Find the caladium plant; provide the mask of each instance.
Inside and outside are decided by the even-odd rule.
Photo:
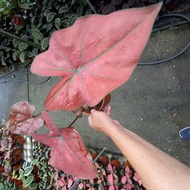
[[[50,162],[53,167],[57,169],[61,170],[65,172],[69,175],[72,175],[81,179],[92,179],[97,177],[97,172],[93,163],[92,158],[89,152],[85,146],[82,140],[82,139],[78,133],[75,129],[71,127],[61,128],[57,128],[54,124],[47,112],[43,111],[45,112],[42,112],[42,118],[44,119],[46,127],[50,130],[50,134],[35,134],[35,132],[32,136],[35,140],[45,144],[49,146],[51,149],[51,157]]]
[[[108,15],[93,15],[82,17],[71,27],[54,32],[50,40],[49,50],[38,55],[34,60],[31,67],[31,71],[36,74],[42,76],[55,76],[62,77],[61,81],[52,88],[45,101],[45,108],[52,111],[59,110],[75,110],[79,109],[85,105],[92,107],[99,103],[103,97],[127,81],[131,75],[138,61],[150,35],[153,24],[162,4],[157,4],[146,8],[125,10],[115,12]],[[42,112],[42,117],[45,122],[46,127],[50,130],[50,134],[38,134],[34,133],[43,123],[40,117],[33,117],[32,114],[35,108],[26,102],[21,102],[13,106],[6,128],[15,133],[30,135],[32,133],[32,137],[36,140],[50,146],[51,150],[51,165],[57,169],[61,170],[68,174],[81,179],[92,179],[97,177],[97,172],[95,168],[91,157],[80,136],[76,130],[71,127],[61,128],[57,128],[54,124],[47,112]],[[115,188],[114,174],[111,170],[108,179],[111,189]],[[122,181],[128,180],[126,176]]]
[[[31,71],[36,74],[42,76],[57,76],[62,77],[62,80],[53,87],[46,98],[45,107],[48,110],[74,110],[81,107],[85,104],[91,107],[95,106],[103,97],[127,81],[132,73],[138,61],[150,35],[154,21],[161,7],[162,3],[157,4],[146,8],[123,10],[106,15],[93,15],[82,17],[76,21],[74,25],[68,28],[54,32],[50,40],[50,45],[48,50],[38,55],[34,60],[31,67]]]

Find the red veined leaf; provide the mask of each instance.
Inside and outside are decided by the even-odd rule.
[[[32,133],[33,133],[39,129],[43,124],[44,123],[42,118],[39,116],[36,117],[32,116],[32,114],[35,110],[35,106],[31,105],[27,102],[26,101],[22,101],[15,104],[11,107],[11,112],[9,116],[9,118],[6,124],[6,127],[10,132],[18,134],[29,135]]]
[[[61,76],[62,80],[53,87],[46,98],[45,104],[46,110],[74,110],[86,104],[92,107],[96,105],[104,97],[109,93],[127,81],[132,73],[138,61],[150,35],[154,21],[161,7],[162,3],[158,3],[158,4],[148,7],[137,9],[122,10],[106,15],[92,15],[83,17],[77,20],[75,24],[71,27],[54,32],[50,40],[50,45],[48,50],[38,55],[34,60],[31,67],[31,71],[37,75],[46,76]]]
[[[61,128],[56,128],[47,112],[43,111],[45,112],[42,112],[42,118],[44,119],[46,127],[50,130],[50,134],[32,134],[32,136],[35,140],[50,146],[51,150],[51,154],[50,163],[54,168],[61,170],[69,175],[72,175],[81,179],[91,179],[96,178],[98,174],[96,170],[90,154],[83,142],[82,139],[78,133],[75,129],[71,127]]]

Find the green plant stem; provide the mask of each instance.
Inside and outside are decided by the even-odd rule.
[[[86,0],[86,1],[94,13],[97,14],[97,13],[94,8],[90,1],[88,0]]]
[[[93,161],[96,162],[103,153],[106,149],[107,151],[107,148],[105,146],[101,151]]]
[[[0,49],[3,49],[7,51],[14,51],[15,52],[17,50],[9,48],[5,46],[0,45]]]
[[[70,127],[73,125],[78,118],[79,117],[76,117],[69,126]]]
[[[10,38],[12,38],[25,43],[29,45],[30,46],[34,47],[35,48],[39,48],[40,49],[41,48],[40,45],[34,43],[27,40],[22,39],[22,38],[12,34],[1,29],[0,30],[0,34],[1,34]]]

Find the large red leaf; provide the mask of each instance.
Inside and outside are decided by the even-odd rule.
[[[149,7],[117,11],[108,15],[92,15],[80,18],[76,22],[72,27],[54,32],[50,40],[50,45],[48,50],[38,55],[35,59],[30,70],[34,73],[43,76],[61,76],[63,77],[61,81],[53,87],[45,101],[45,107],[49,110],[74,110],[84,104],[91,106],[95,105],[106,95],[121,85],[128,80],[138,61],[150,35],[153,24],[162,4],[160,3]]]
[[[42,112],[42,118],[44,119],[46,127],[50,130],[50,134],[32,134],[32,136],[35,140],[50,146],[51,150],[51,157],[50,161],[51,165],[57,169],[61,170],[68,174],[68,175],[72,175],[81,179],[92,179],[97,177],[97,172],[93,163],[92,158],[89,152],[85,146],[82,140],[82,139],[78,133],[75,129],[71,127],[61,128],[56,128],[47,112]]]
[[[27,102],[26,101],[22,101],[15,104],[11,107],[11,111],[9,117],[9,118],[6,124],[6,128],[13,133],[27,135],[31,135],[29,134],[33,133],[39,129],[44,124],[43,119],[39,116],[32,116],[32,114],[35,110],[35,106],[31,105]]]

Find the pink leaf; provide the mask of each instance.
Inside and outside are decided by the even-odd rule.
[[[108,174],[107,179],[107,180],[109,184],[113,185],[113,175],[112,174]]]
[[[127,180],[127,177],[125,176],[123,176],[121,180],[122,183],[125,184]]]
[[[50,134],[32,134],[32,136],[35,140],[50,146],[51,150],[51,157],[50,161],[51,165],[57,169],[61,170],[68,174],[68,175],[72,175],[81,179],[92,179],[97,177],[97,172],[96,170],[90,154],[84,144],[80,136],[77,131],[73,128],[72,127],[60,128],[56,128],[47,112],[42,112],[42,117],[44,120],[47,127],[50,131]]]
[[[43,121],[41,117],[40,116],[34,117],[33,118],[32,114],[35,110],[35,106],[31,105],[27,102],[26,101],[22,101],[17,103],[12,106],[10,115],[8,121],[6,125],[6,128],[13,133],[20,134],[29,135],[34,132],[38,130],[43,124]]]
[[[142,181],[140,177],[137,173],[135,173],[133,179],[137,182],[139,182],[137,183],[141,186],[142,185]]]
[[[59,188],[64,186],[65,185],[63,181],[62,180],[58,180],[57,183],[57,187]]]
[[[112,184],[110,187],[109,185],[109,190],[115,190],[114,186]]]
[[[113,172],[113,168],[111,164],[108,164],[108,170],[111,172]]]
[[[62,80],[53,87],[46,99],[45,104],[46,109],[51,110],[74,110],[85,104],[92,106],[96,105],[104,97],[109,93],[127,81],[132,73],[138,61],[150,35],[153,23],[160,9],[162,4],[161,3],[148,7],[137,9],[122,10],[106,15],[92,15],[83,17],[77,20],[75,24],[71,27],[54,32],[50,40],[50,45],[48,50],[40,54],[35,58],[31,67],[31,71],[37,75],[46,76],[61,76]]]
[[[105,169],[102,168],[101,171],[102,175],[106,176],[106,172]]]
[[[133,189],[134,185],[132,185],[128,183],[125,187],[127,190],[129,190]]]
[[[74,181],[70,178],[68,179],[68,183],[67,187],[70,188],[72,186],[73,182]]]
[[[78,188],[81,189],[84,187],[83,183],[79,183]]]

